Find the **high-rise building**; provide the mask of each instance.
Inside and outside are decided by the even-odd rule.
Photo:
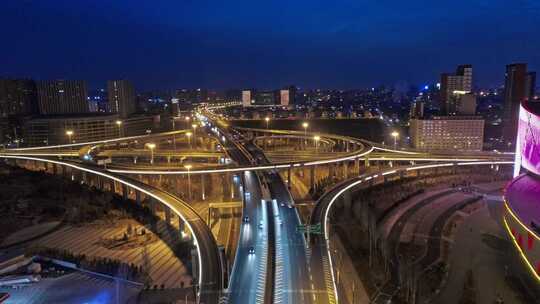
[[[290,90],[286,89],[282,89],[281,91],[280,89],[280,105],[283,106],[288,106],[290,103],[291,105],[291,99],[290,94],[291,94]]]
[[[464,91],[454,91],[449,106],[449,115],[460,115],[471,116],[476,114],[476,107],[477,105],[476,96],[472,93]]]
[[[242,93],[242,106],[245,107],[250,106],[253,102],[254,101],[253,97],[253,91],[251,90],[243,90]]]
[[[89,111],[89,107],[87,97],[87,88],[84,81],[68,80],[54,80],[50,81],[41,81],[37,82],[39,113],[43,115],[56,114],[65,114],[86,113]]]
[[[278,92],[274,91],[258,91],[255,95],[255,104],[260,105],[274,105],[276,104],[276,100],[278,100],[279,96],[278,97]]]
[[[454,93],[457,92],[470,93],[472,90],[472,80],[473,70],[472,65],[459,65],[454,74],[447,73],[441,74],[440,101],[440,107],[443,115],[455,115],[455,105],[460,96]]]
[[[33,80],[25,79],[0,79],[0,117],[21,116],[35,114],[37,111],[37,98],[36,85]]]
[[[534,98],[535,91],[536,73],[527,71],[527,64],[523,63],[519,63],[515,64],[506,65],[504,100],[503,127],[502,137],[508,148],[513,149],[515,142],[515,135],[517,131],[519,116],[519,110],[520,104]]]
[[[120,118],[126,118],[135,112],[136,108],[135,102],[136,100],[135,91],[132,84],[126,80],[112,80],[108,82],[108,92],[109,108],[111,112],[118,113]]]
[[[429,151],[481,151],[483,147],[484,129],[484,121],[481,117],[453,116],[437,116],[430,119],[411,119],[409,132],[411,136],[411,142],[414,148]]]

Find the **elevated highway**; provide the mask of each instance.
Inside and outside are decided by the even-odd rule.
[[[90,175],[104,181],[116,182],[122,185],[122,192],[126,198],[129,188],[136,192],[147,196],[153,199],[175,215],[179,217],[188,230],[189,234],[193,236],[193,244],[197,251],[197,264],[194,270],[197,278],[197,282],[199,298],[199,303],[219,303],[222,289],[222,267],[218,248],[211,231],[201,217],[187,204],[175,196],[164,191],[130,178],[120,175],[108,172],[98,167],[66,161],[60,161],[51,159],[28,156],[19,156],[0,154],[0,159],[4,159],[17,165],[17,162],[36,162],[45,164],[47,166],[53,166],[53,171],[57,172],[61,171],[63,175],[70,173],[73,178],[81,178],[84,183]]]

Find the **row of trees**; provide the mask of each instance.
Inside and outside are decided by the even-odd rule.
[[[75,254],[70,251],[56,248],[38,247],[30,247],[25,253],[26,256],[40,256],[46,258],[55,259],[75,264],[79,268],[120,278],[135,281],[146,281],[146,279],[149,275],[143,266],[138,266],[132,263],[130,264],[106,258],[94,257],[89,257],[84,254]]]

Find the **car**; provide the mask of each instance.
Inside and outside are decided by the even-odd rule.
[[[249,248],[249,254],[251,255],[255,254],[255,249],[253,246]]]
[[[290,209],[292,209],[294,206],[291,204],[289,204],[288,207]]]
[[[243,222],[248,223],[250,220],[248,216],[246,216],[243,218]]]
[[[261,220],[258,226],[260,228],[258,229],[263,229],[263,223]]]
[[[282,201],[280,204],[281,207],[284,207],[285,205]]]

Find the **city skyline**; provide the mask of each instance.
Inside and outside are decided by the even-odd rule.
[[[221,4],[197,3],[169,3],[155,7],[150,4],[138,3],[127,7],[122,3],[81,3],[61,2],[54,6],[28,1],[8,4],[0,19],[3,36],[13,43],[0,51],[3,69],[0,77],[33,78],[41,80],[58,79],[86,79],[92,88],[103,86],[107,79],[129,79],[141,90],[203,87],[216,89],[257,87],[262,88],[278,87],[293,83],[301,87],[345,89],[404,83],[421,84],[438,78],[440,71],[448,71],[461,62],[475,65],[476,85],[487,87],[500,86],[504,81],[504,64],[527,62],[531,70],[538,70],[540,42],[535,40],[540,23],[536,17],[539,5],[529,1],[516,4],[502,1],[476,2],[455,1],[451,4],[426,4],[416,1],[389,6],[382,4],[359,4],[343,2],[331,5],[309,2],[287,5],[287,10],[278,3],[263,5],[245,2]],[[16,33],[10,30],[12,24],[19,25]],[[457,9],[461,9],[460,14],[448,13]]]

